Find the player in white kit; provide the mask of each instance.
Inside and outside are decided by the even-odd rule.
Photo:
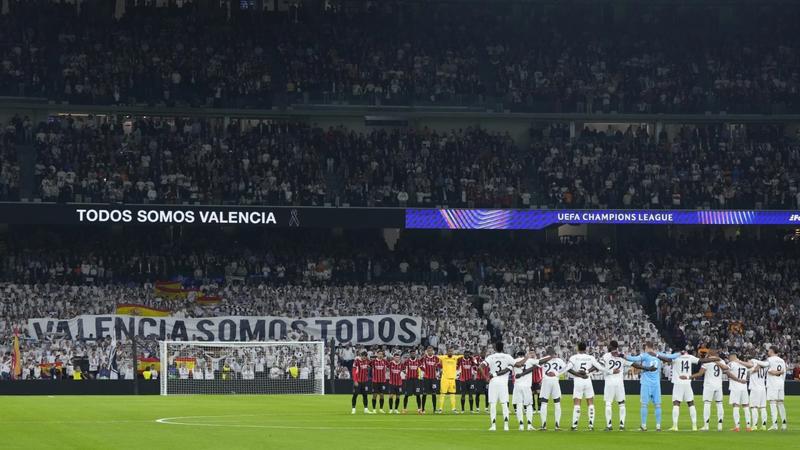
[[[629,362],[618,354],[619,347],[617,341],[610,341],[608,348],[608,352],[601,357],[601,361],[605,368],[605,379],[603,396],[605,404],[606,431],[612,431],[612,406],[615,401],[619,406],[619,431],[624,430],[625,426],[626,411],[625,400],[624,375],[626,368],[633,367],[642,370],[654,371],[658,369],[650,367],[646,368],[641,365],[642,364]]]
[[[572,431],[578,430],[577,429],[581,414],[581,400],[586,399],[588,408],[589,430],[593,430],[594,425],[595,409],[593,402],[594,396],[594,391],[592,381],[587,375],[592,369],[600,371],[605,371],[605,366],[599,363],[593,355],[586,354],[586,343],[580,342],[577,347],[578,353],[570,357],[567,366],[567,370],[575,376],[573,383],[573,402]]]
[[[548,404],[552,399],[554,406],[554,415],[555,431],[560,430],[561,407],[560,403],[561,395],[560,385],[558,380],[560,375],[567,371],[567,363],[560,358],[556,357],[552,357],[548,362],[542,364],[542,382],[540,396],[540,410],[541,430],[546,432],[547,426],[547,416]],[[554,349],[550,347],[546,349],[547,354],[551,356],[555,355]]]
[[[729,385],[729,402],[733,410],[734,427],[731,431],[740,432],[740,406],[744,413],[746,428],[744,429],[748,432],[752,431],[750,410],[749,403],[749,395],[747,389],[747,383],[749,372],[748,367],[742,362],[738,360],[738,356],[734,353],[728,355],[729,360],[728,365],[731,374],[735,376],[736,380],[729,375],[730,380]]]
[[[785,392],[784,394],[785,377],[787,369],[786,362],[777,355],[776,347],[771,346],[768,351],[768,356],[767,361],[769,365],[768,367],[766,388],[767,392],[767,400],[770,404],[770,409],[772,421],[772,425],[769,430],[778,430],[779,414],[783,431],[787,429],[787,420],[784,400]]]
[[[762,430],[766,430],[767,417],[766,406],[766,382],[769,362],[758,360],[753,358],[746,362],[741,363],[750,368],[750,377],[749,381],[750,395],[749,399],[753,426],[754,431],[758,429],[759,419],[759,410],[761,413],[761,418]]]
[[[503,352],[503,344],[498,342],[495,345],[496,352],[486,357],[482,363],[488,367],[490,374],[490,379],[488,389],[488,396],[491,424],[490,431],[496,431],[496,412],[497,403],[501,402],[504,421],[504,430],[509,431],[509,410],[508,406],[509,394],[508,389],[509,375],[516,363],[515,359],[510,355]],[[523,366],[528,359],[523,359],[519,365]]]
[[[730,371],[730,367],[721,361],[706,363],[702,365],[699,371],[691,376],[692,379],[703,377],[703,424],[702,431],[709,431],[709,425],[711,413],[711,403],[716,402],[717,418],[717,431],[722,431],[724,415],[723,402],[722,381],[722,375],[725,374],[732,378],[736,378],[733,382],[739,381]],[[709,356],[718,356],[717,350],[709,350]]]
[[[719,361],[718,357],[700,359],[690,354],[687,347],[687,350],[680,353],[667,354],[659,353],[656,356],[664,362],[668,362],[672,364],[672,375],[673,391],[672,396],[673,404],[672,417],[673,425],[670,431],[678,431],[678,424],[680,413],[680,406],[682,402],[686,402],[689,409],[692,426],[692,431],[697,431],[697,414],[693,399],[693,393],[691,385],[692,365],[705,363]]]
[[[539,360],[531,358],[527,358],[525,352],[518,352],[515,364],[522,364],[522,366],[515,366],[513,371],[515,378],[513,391],[512,402],[516,407],[515,413],[519,423],[519,431],[525,431],[524,420],[527,419],[527,429],[530,431],[534,430],[533,423],[533,403],[532,388],[533,372],[541,364],[550,360],[549,356]],[[525,417],[523,417],[523,409],[525,412]]]

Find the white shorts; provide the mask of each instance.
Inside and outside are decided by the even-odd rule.
[[[749,403],[751,407],[766,407],[766,389],[754,389],[750,391],[750,403]]]
[[[497,382],[489,382],[488,391],[488,398],[489,404],[503,403],[507,403],[509,399],[508,384],[507,378]]]
[[[591,399],[595,396],[592,383],[590,381],[586,383],[580,382],[575,382],[573,389],[573,399]]]
[[[673,386],[672,401],[685,402],[689,402],[693,401],[693,393],[692,388],[690,384],[674,384]]]
[[[606,382],[603,395],[605,403],[620,402],[625,401],[625,393],[624,384],[620,383],[610,383]]]
[[[722,387],[715,387],[713,388],[709,387],[703,387],[703,402],[721,402],[723,399]]]
[[[544,378],[542,382],[540,394],[540,398],[545,399],[551,399],[555,400],[561,398],[561,391],[558,379]]]
[[[730,391],[729,400],[729,404],[734,405],[749,405],[749,396],[747,390],[743,388]]]
[[[785,395],[783,385],[779,388],[773,388],[767,387],[766,396],[767,401],[783,401]]]
[[[533,404],[532,390],[531,386],[519,386],[515,385],[513,391],[512,403],[516,405],[525,405],[525,406]]]

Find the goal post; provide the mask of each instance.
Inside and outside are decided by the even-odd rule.
[[[324,394],[325,362],[325,352],[324,341],[261,341],[239,342],[195,341],[160,341],[160,395],[227,394],[250,395],[273,394]]]

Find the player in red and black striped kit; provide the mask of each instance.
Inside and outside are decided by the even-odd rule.
[[[376,402],[379,396],[380,413],[385,413],[384,408],[384,394],[386,391],[386,381],[388,377],[388,362],[385,358],[385,352],[382,350],[378,350],[376,359],[375,359],[370,362],[372,370],[372,389],[373,393],[372,400],[372,410],[375,411],[376,407]]]
[[[488,411],[488,396],[487,383],[489,379],[489,368],[485,365],[481,364],[485,357],[485,350],[473,358],[476,365],[475,388],[475,395],[476,411],[480,412],[480,399],[482,394],[484,396],[486,403],[485,409]]]
[[[541,367],[537,366],[532,373],[532,393],[534,413],[535,415],[539,411],[540,403],[540,398],[539,398],[543,376]]]
[[[404,403],[403,414],[407,413],[407,407],[409,398],[412,394],[415,396],[417,408],[417,412],[421,413],[421,406],[420,393],[422,390],[422,386],[420,385],[419,372],[422,365],[422,360],[418,357],[415,349],[412,349],[408,358],[404,361],[403,366],[406,372],[406,378],[404,382]]]
[[[424,414],[427,394],[431,394],[432,400],[432,410],[436,412],[436,394],[439,390],[438,379],[438,372],[442,366],[441,361],[434,353],[433,346],[428,346],[425,355],[422,359],[422,363],[424,390],[422,396],[421,409],[420,414]]]
[[[352,414],[355,414],[358,395],[361,394],[363,402],[364,410],[364,414],[373,414],[369,410],[367,396],[369,389],[368,383],[369,379],[371,365],[366,351],[363,351],[354,359],[352,368],[353,394],[351,403],[352,405]]]
[[[472,353],[469,351],[464,351],[464,357],[458,361],[458,369],[459,373],[458,382],[458,389],[461,394],[461,409],[462,413],[465,413],[465,401],[467,395],[469,398],[470,411],[475,414],[473,394],[475,387],[474,381],[475,379],[476,365],[472,357]]]
[[[388,364],[389,379],[388,390],[390,395],[389,402],[389,414],[399,414],[400,395],[403,390],[403,377],[404,365],[401,360],[401,356],[399,353],[395,353],[392,360]]]

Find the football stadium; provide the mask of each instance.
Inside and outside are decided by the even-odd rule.
[[[663,446],[713,448],[800,448],[800,32],[800,1],[779,0],[0,0],[0,448],[483,449],[508,445],[613,449]]]

